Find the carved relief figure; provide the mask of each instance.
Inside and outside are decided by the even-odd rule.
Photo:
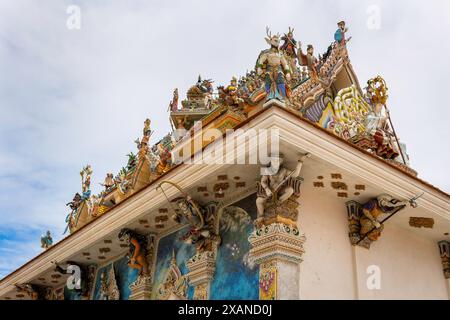
[[[217,206],[215,201],[203,206],[200,205],[187,194],[176,184],[170,181],[164,181],[158,185],[158,189],[161,189],[169,203],[171,203],[167,197],[162,186],[165,183],[170,184],[177,188],[184,195],[176,200],[176,208],[174,208],[175,215],[171,218],[178,223],[187,222],[190,227],[189,231],[184,235],[182,236],[181,240],[185,242],[196,246],[197,252],[212,251],[214,244],[220,244],[220,237],[216,231]]]
[[[256,69],[258,75],[264,77],[265,86],[265,90],[267,94],[267,100],[276,99],[283,101],[290,96],[290,89],[287,83],[291,78],[291,71],[288,63],[282,52],[279,48],[280,42],[280,35],[272,35],[268,28],[266,28],[267,38],[265,38],[266,42],[270,45],[270,49],[262,51],[258,57]]]
[[[383,222],[385,221],[399,211],[405,208],[408,203],[414,208],[417,207],[416,199],[419,197],[412,198],[408,201],[403,201],[395,198],[387,194],[383,194],[370,200],[364,204],[361,204],[355,201],[350,201],[346,203],[348,212],[349,226],[350,231],[349,234],[351,242],[354,245],[358,244],[366,248],[369,248],[372,242],[378,240],[383,229]]]
[[[301,156],[297,163],[296,168],[292,171],[283,166],[284,158],[281,154],[278,159],[272,162],[271,165],[273,167],[275,163],[278,164],[277,171],[271,175],[264,175],[261,177],[261,181],[258,185],[256,204],[257,208],[257,217],[256,224],[259,225],[265,222],[272,215],[278,216],[284,208],[280,207],[293,195],[299,193],[301,180],[299,177],[303,162],[310,154],[306,154]],[[286,217],[295,222],[296,216],[294,217]],[[296,205],[294,211],[296,214]]]
[[[133,268],[139,270],[139,276],[148,276],[149,274],[147,258],[147,237],[139,234],[131,230],[132,229],[123,228],[120,232],[118,236],[119,239],[123,239],[129,246],[129,250],[127,255],[129,260],[127,265]]]

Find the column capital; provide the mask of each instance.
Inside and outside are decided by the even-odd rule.
[[[299,263],[302,261],[302,256],[304,252],[303,245],[307,238],[297,228],[281,223],[274,223],[254,230],[250,236],[249,241],[252,247],[250,251],[250,257],[255,263],[260,264],[274,259],[284,261]]]
[[[190,285],[196,286],[210,281],[214,278],[216,259],[216,255],[214,251],[205,251],[196,254],[190,259],[186,263],[187,268],[189,269],[188,277]]]

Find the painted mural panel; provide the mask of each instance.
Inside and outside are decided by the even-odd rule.
[[[218,250],[215,276],[211,284],[211,291],[210,298],[216,300],[242,299],[255,300],[259,298],[259,272],[258,267],[249,262],[248,255],[249,256],[250,245],[248,241],[248,237],[253,230],[253,222],[256,217],[255,194],[240,201],[225,209],[220,219],[220,234],[222,243]]]
[[[81,291],[79,291],[72,289],[68,289],[67,286],[64,286],[64,300],[82,300],[81,293]]]
[[[124,300],[128,300],[131,293],[129,286],[138,278],[138,270],[130,268],[127,264],[129,259],[125,256],[98,269],[95,283],[95,287],[93,296],[93,300],[113,300],[117,299]]]
[[[166,276],[171,266],[172,255],[175,255],[176,264],[178,267],[181,275],[185,275],[189,272],[186,266],[186,261],[190,259],[195,253],[195,246],[190,244],[185,243],[179,240],[187,231],[187,227],[186,227],[160,239],[158,244],[157,259],[154,277],[154,289],[152,299],[160,299],[158,292],[158,288],[163,285]],[[192,300],[193,292],[193,288],[189,287],[187,291],[187,298]]]

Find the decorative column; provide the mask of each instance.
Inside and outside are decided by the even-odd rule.
[[[261,300],[288,300],[299,299],[299,286],[300,266],[301,258],[304,252],[303,245],[306,239],[304,235],[296,228],[282,223],[274,223],[255,230],[248,239],[252,247],[250,254],[251,260],[260,266],[259,275],[259,295]]]
[[[284,156],[280,153],[278,156],[272,155],[271,165],[272,171],[262,167],[261,174],[261,180],[257,185],[257,194],[256,205],[258,217],[255,221],[255,229],[248,239],[251,245],[250,254],[250,260],[259,265],[259,297],[263,300],[274,300],[299,299],[299,291],[300,263],[304,252],[303,245],[306,239],[297,226],[299,204],[297,200],[300,195],[300,186],[303,179],[299,176],[305,159],[310,157],[310,154],[300,155],[294,170],[292,171],[284,166]]]
[[[188,260],[186,264],[189,270],[188,277],[190,285],[194,287],[194,293],[193,300],[208,300],[210,295],[210,283],[214,276],[215,270],[215,259],[216,255],[215,251],[206,251],[204,252],[198,253]]]
[[[205,225],[200,229],[208,233],[208,236],[200,238],[196,249],[197,253],[190,259],[186,263],[189,273],[188,272],[189,285],[194,286],[194,291],[193,300],[208,300],[210,296],[210,285],[215,273],[216,258],[218,245],[220,242],[220,238],[218,234],[218,224],[219,222],[217,218],[218,206],[218,202],[211,202],[203,206]]]
[[[148,265],[146,275],[143,274],[139,275],[137,280],[130,285],[131,294],[130,295],[129,300],[150,300],[152,292],[152,284],[153,280],[152,275],[153,260],[155,245],[155,234],[151,233],[147,236],[146,256],[146,260]]]

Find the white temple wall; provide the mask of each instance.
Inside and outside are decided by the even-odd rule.
[[[356,254],[358,267],[359,299],[449,299],[437,244],[430,240],[418,236],[406,230],[387,223],[380,239],[371,246],[370,250],[359,247],[356,248]],[[381,290],[368,290],[366,283],[369,276],[366,271],[369,265],[377,265],[381,269]]]
[[[387,223],[379,240],[373,244],[369,250],[358,246],[351,246],[348,236],[347,212],[345,206],[340,198],[330,196],[317,190],[303,186],[300,198],[299,218],[298,222],[307,239],[304,245],[305,252],[300,267],[300,299],[449,299],[449,294],[443,272],[437,243],[420,237],[409,231]],[[367,268],[372,265],[378,266],[381,272],[380,283],[380,290],[375,289],[371,290],[367,286],[367,279],[372,275],[367,272]]]
[[[307,237],[304,246],[305,252],[303,256],[303,261],[300,266],[300,299],[355,299],[355,294],[351,245],[348,238],[347,211],[340,198],[330,196],[308,187],[304,183],[300,198],[299,219],[298,224]]]

